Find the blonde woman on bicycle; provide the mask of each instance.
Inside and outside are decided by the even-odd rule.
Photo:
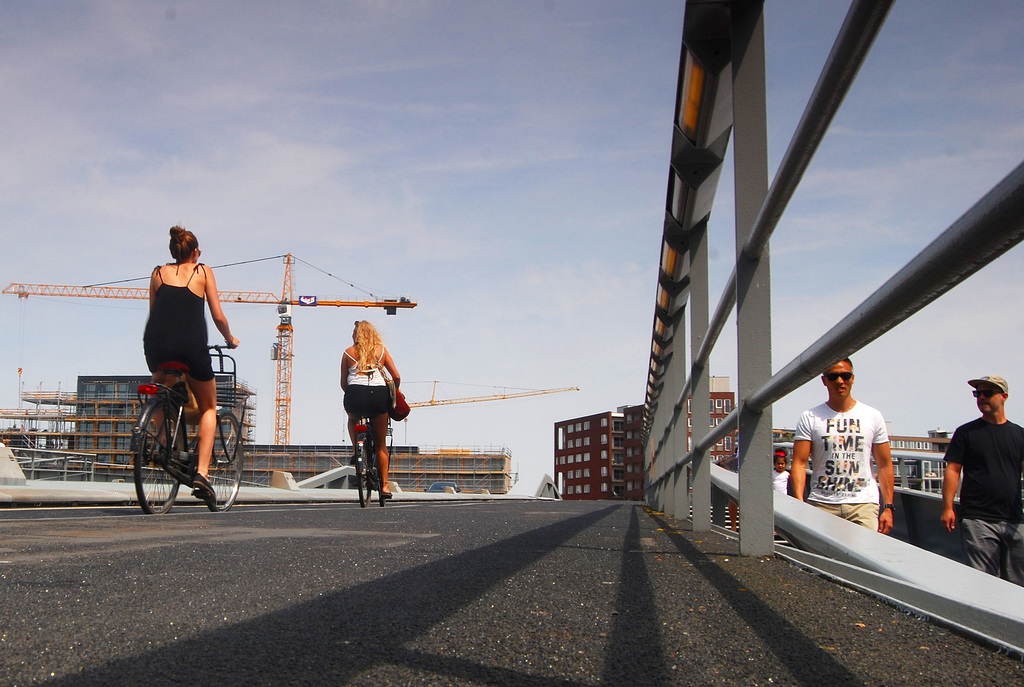
[[[344,393],[344,407],[348,415],[348,426],[350,437],[354,443],[354,428],[361,417],[369,418],[377,452],[378,464],[382,481],[381,492],[384,498],[391,498],[388,477],[389,460],[387,444],[388,413],[391,407],[391,396],[383,374],[385,370],[392,377],[396,390],[400,384],[400,376],[392,358],[375,327],[369,321],[356,321],[352,336],[353,345],[344,351],[341,364],[341,387]]]
[[[197,402],[200,413],[198,432],[198,472],[194,481],[194,494],[204,500],[212,497],[214,493],[208,477],[217,422],[216,404],[217,392],[208,345],[204,303],[208,305],[213,321],[229,348],[237,347],[239,340],[231,334],[229,324],[222,310],[213,270],[198,261],[201,254],[195,234],[179,226],[170,228],[169,249],[174,262],[154,268],[150,284],[150,309],[144,335],[144,350],[147,363],[155,383],[173,383],[171,376],[160,371],[160,366],[171,361],[189,366],[185,379]]]

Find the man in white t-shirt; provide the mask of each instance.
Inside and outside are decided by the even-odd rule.
[[[894,473],[888,436],[884,420],[880,412],[853,399],[851,393],[854,378],[852,362],[847,358],[829,367],[820,378],[828,391],[827,402],[804,412],[797,425],[794,440],[791,480],[794,497],[804,500],[807,462],[811,460],[812,474],[808,502],[831,513],[884,534],[891,532],[894,519]],[[871,464],[872,458],[877,466],[877,482],[872,473]],[[879,505],[880,489],[883,497],[880,512]]]

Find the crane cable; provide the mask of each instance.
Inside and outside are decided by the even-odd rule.
[[[375,290],[370,287],[361,286],[349,281],[292,254],[292,259],[305,265],[327,276],[369,296],[374,299],[381,299],[374,292]],[[217,269],[247,265],[286,258],[286,254],[279,255],[215,265],[210,268]],[[150,276],[132,278],[85,285],[86,288],[116,285],[148,280]]]

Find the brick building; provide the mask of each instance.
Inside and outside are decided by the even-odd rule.
[[[593,500],[619,498],[624,498],[625,422],[623,411],[607,412],[556,422],[554,427],[555,453],[555,479],[559,492],[567,499]]]
[[[643,500],[645,484],[643,447],[641,440],[643,405],[620,407],[616,410],[556,422],[554,426],[554,472],[556,484],[564,499],[614,499]],[[718,426],[735,407],[735,394],[729,390],[729,377],[711,377],[710,400],[711,426]],[[731,433],[716,444],[709,453],[714,462],[728,465],[736,452],[735,433]],[[687,430],[689,446],[692,450],[690,405],[687,401]]]

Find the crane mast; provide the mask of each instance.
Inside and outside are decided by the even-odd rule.
[[[277,362],[275,412],[275,444],[285,445],[290,443],[290,416],[292,376],[292,337],[293,329],[291,313],[293,288],[291,255],[287,254],[285,260],[285,273],[281,299],[278,309],[280,320],[277,330]]]

